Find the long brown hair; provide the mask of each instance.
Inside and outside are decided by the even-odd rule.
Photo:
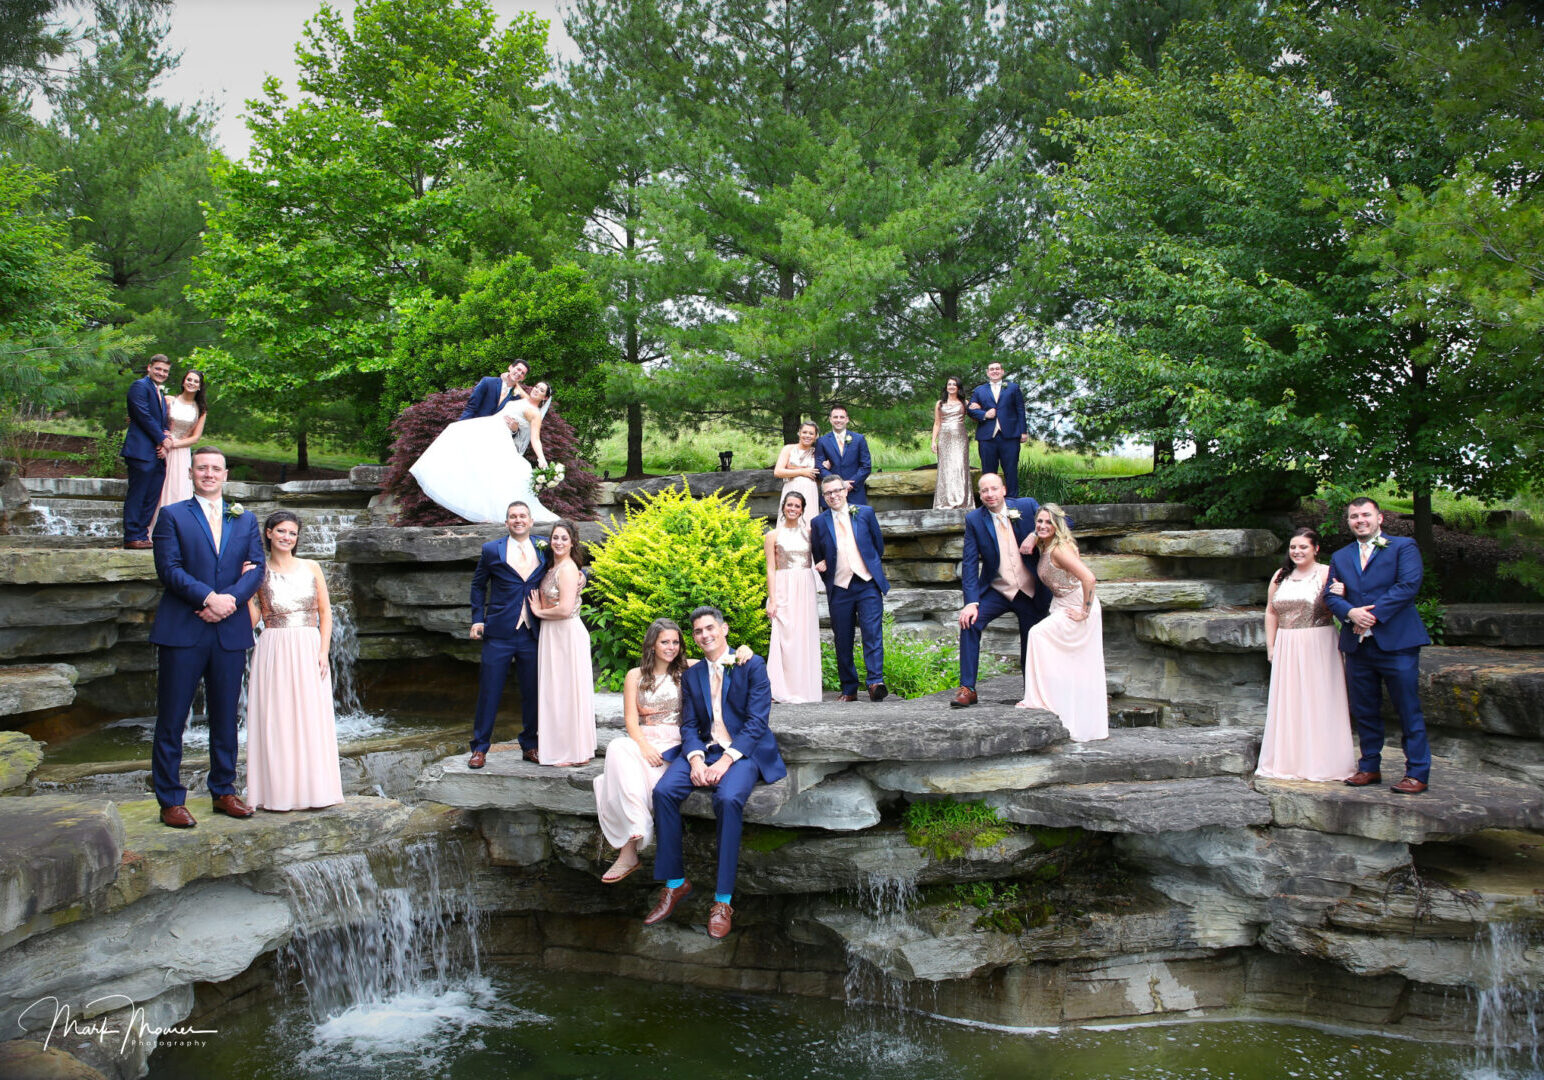
[[[1294,571],[1295,565],[1290,558],[1290,540],[1302,537],[1308,538],[1315,551],[1315,557],[1317,557],[1317,551],[1321,546],[1321,538],[1319,533],[1311,527],[1299,527],[1292,534],[1288,541],[1288,551],[1284,555],[1282,567],[1273,576],[1270,584],[1277,585]]]
[[[656,685],[655,678],[656,647],[660,635],[668,630],[677,633],[680,646],[677,655],[667,667],[667,675],[673,679],[679,689],[686,667],[685,637],[677,623],[667,618],[660,618],[652,622],[647,628],[640,655],[640,692],[651,692]]]

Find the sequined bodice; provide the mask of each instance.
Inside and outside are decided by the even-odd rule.
[[[548,606],[556,605],[560,601],[561,587],[559,580],[559,567],[555,565],[548,570],[543,579],[539,590],[543,599]],[[582,592],[585,582],[581,572],[578,591]],[[577,602],[575,612],[573,617],[577,616]]]
[[[965,406],[962,402],[950,400],[941,405],[940,414],[943,425],[962,424],[965,420]]]
[[[640,689],[638,696],[638,710],[640,723],[647,725],[680,725],[680,700],[679,689],[674,679],[667,675],[659,678],[654,687],[647,690]]]
[[[780,525],[775,530],[774,550],[775,554],[775,566],[777,570],[800,569],[808,569],[812,564],[810,542],[807,534],[801,529],[790,529]]]
[[[1302,629],[1332,625],[1332,617],[1323,599],[1323,591],[1327,572],[1326,568],[1316,568],[1312,574],[1301,580],[1294,580],[1289,574],[1280,581],[1271,602],[1271,607],[1277,617],[1279,629]]]
[[[1049,552],[1042,552],[1037,567],[1037,574],[1041,583],[1050,589],[1055,597],[1064,598],[1074,593],[1081,594],[1082,584],[1073,574],[1057,566],[1052,560]]]
[[[269,566],[257,595],[260,612],[266,629],[319,626],[318,594],[314,575],[309,567],[301,566],[282,574]]]
[[[197,404],[184,402],[179,395],[167,399],[170,429],[174,438],[185,438],[189,436],[196,425],[199,415]]]

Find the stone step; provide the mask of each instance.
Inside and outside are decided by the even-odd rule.
[[[1150,834],[1187,831],[1210,826],[1239,827],[1271,824],[1272,816],[1271,800],[1252,789],[1247,779],[1225,776],[1145,782],[1123,782],[1049,786],[1016,793],[999,801],[1000,811],[1006,819],[1021,824],[1082,828],[1099,832]]]
[[[77,670],[69,664],[51,663],[0,666],[0,716],[9,716],[69,705],[76,697]],[[0,791],[14,785],[8,783],[5,761],[5,738],[20,733],[0,732]]]
[[[1446,607],[1444,626],[1446,644],[1508,648],[1544,648],[1544,604],[1454,604]]]
[[[1211,529],[1138,533],[1114,541],[1114,550],[1120,553],[1181,558],[1237,558],[1275,555],[1282,547],[1281,539],[1267,529]]]
[[[50,538],[12,538],[21,541],[21,545],[7,545],[4,558],[0,560],[0,585],[42,585],[134,581],[157,581],[152,551],[91,546],[87,556],[74,546],[52,543]]]
[[[1529,784],[1465,770],[1439,758],[1433,761],[1430,789],[1419,795],[1407,796],[1390,791],[1387,785],[1404,775],[1404,760],[1397,750],[1385,749],[1382,760],[1385,785],[1354,788],[1342,784],[1255,779],[1255,788],[1270,800],[1275,825],[1413,844],[1454,840],[1488,829],[1537,829],[1544,826],[1544,792]]]
[[[38,931],[53,928],[49,915],[85,902],[116,880],[125,846],[124,824],[114,804],[106,799],[86,800],[71,797],[42,795],[19,797],[0,797],[0,952]]]
[[[1263,652],[1265,646],[1264,615],[1260,610],[1234,611],[1205,610],[1192,612],[1162,612],[1139,615],[1135,622],[1135,634],[1139,640],[1193,652],[1222,653],[1242,653]]]
[[[858,771],[881,789],[915,795],[977,796],[993,792],[1011,792],[1054,785],[1076,785],[1125,781],[1150,781],[1219,776],[1251,775],[1258,759],[1259,733],[1243,729],[1213,728],[1135,728],[1113,730],[1107,739],[1081,743],[1066,742],[1040,752],[953,762],[920,763],[904,760],[861,765]]]
[[[1420,693],[1428,725],[1533,739],[1544,738],[1544,652],[1464,647],[1428,647],[1421,650]]]

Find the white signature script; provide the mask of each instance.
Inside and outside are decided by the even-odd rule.
[[[119,1054],[126,1054],[131,1038],[143,1039],[148,1035],[159,1038],[170,1035],[180,1037],[217,1034],[217,1029],[203,1029],[177,1025],[161,1028],[147,1023],[144,1009],[135,1005],[133,998],[113,993],[84,1003],[83,1011],[88,1013],[101,1012],[97,1005],[109,1008],[128,1007],[129,1015],[115,1023],[112,1018],[102,1015],[77,1020],[72,1016],[71,1007],[54,996],[45,996],[32,1003],[18,1017],[18,1025],[27,1030],[22,1022],[29,1012],[40,1007],[52,1007],[53,1015],[48,1034],[43,1043],[44,1050],[57,1035],[61,1040],[77,1034],[103,1043],[121,1033],[122,1039]]]

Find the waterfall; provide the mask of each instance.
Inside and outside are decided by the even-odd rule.
[[[421,999],[443,999],[479,973],[478,936],[482,921],[470,892],[470,875],[456,848],[422,841],[408,846],[379,866],[362,854],[336,855],[286,867],[281,871],[300,934],[279,952],[280,973],[298,973],[306,989],[310,1018],[320,1026],[349,1012],[379,1006],[406,995]]]
[[[846,938],[847,969],[844,978],[844,1000],[849,1007],[868,1005],[868,1009],[849,1008],[842,1042],[845,1048],[865,1060],[881,1061],[894,1066],[911,1066],[936,1058],[935,1049],[916,1017],[917,1008],[913,998],[918,986],[894,974],[890,956],[896,946],[921,934],[910,916],[919,899],[915,875],[871,872],[856,893],[867,922],[861,934]]]
[[[1474,1077],[1541,1076],[1540,1022],[1544,1017],[1544,990],[1531,975],[1539,963],[1528,954],[1539,952],[1531,944],[1526,930],[1516,923],[1490,921],[1480,933],[1482,946],[1477,950],[1480,963],[1478,974],[1484,984],[1476,992],[1476,1019],[1474,1040],[1477,1058]],[[1509,1072],[1508,1062],[1521,1066],[1526,1062],[1527,1072]]]
[[[319,510],[304,512],[300,542],[295,553],[307,558],[330,560],[335,556],[337,536],[351,527],[360,515],[358,510]]]
[[[352,603],[349,597],[347,574],[337,563],[329,566],[329,592],[332,597],[332,628],[329,658],[333,684],[335,709],[341,718],[363,712],[355,677],[359,651],[359,642]]]

